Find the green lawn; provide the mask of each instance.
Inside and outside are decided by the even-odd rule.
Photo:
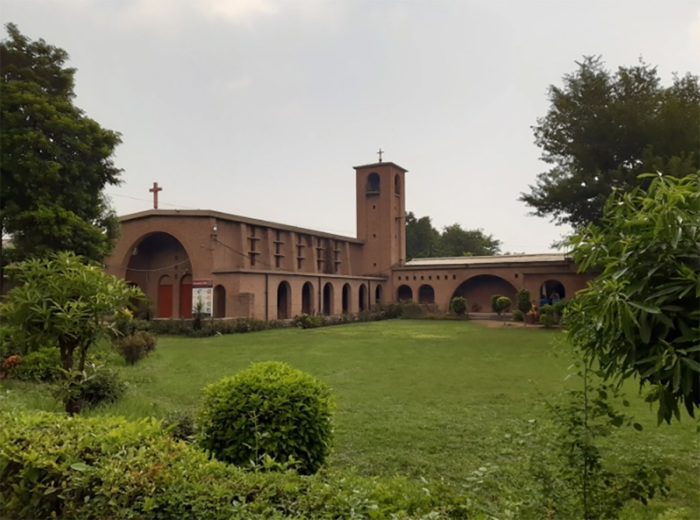
[[[520,327],[488,328],[476,322],[428,321],[390,321],[347,325],[310,330],[284,329],[200,339],[161,337],[156,352],[135,366],[119,368],[130,385],[128,396],[116,404],[87,413],[162,417],[172,410],[198,406],[203,387],[256,361],[283,360],[324,380],[332,387],[338,406],[331,468],[354,468],[366,475],[399,475],[445,481],[450,485],[478,490],[498,501],[505,488],[522,486],[527,477],[528,461],[541,450],[535,431],[548,422],[541,396],[552,397],[577,381],[564,382],[571,359],[562,341],[562,332]],[[681,508],[686,512],[677,518],[694,518],[700,504],[700,453],[698,449],[697,422],[684,418],[680,424],[657,426],[655,415],[630,386],[631,411],[644,426],[642,433],[626,428],[607,441],[611,456],[663,461],[673,469],[671,496],[644,509],[634,507],[626,512],[628,518],[654,518],[668,508]],[[4,402],[48,409],[59,409],[55,402],[32,385],[5,382]],[[484,480],[474,477],[485,472]]]

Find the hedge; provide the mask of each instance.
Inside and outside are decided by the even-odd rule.
[[[4,517],[23,519],[45,518],[109,520],[126,519],[206,519],[368,518],[377,519],[466,518],[465,509],[456,497],[439,488],[433,489],[401,479],[382,480],[359,477],[351,473],[320,473],[313,476],[301,476],[294,472],[252,472],[211,459],[202,450],[164,434],[160,423],[152,419],[130,422],[122,418],[109,417],[99,418],[68,417],[44,412],[4,412],[0,416],[0,508]]]

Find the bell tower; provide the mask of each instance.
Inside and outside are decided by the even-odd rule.
[[[405,264],[405,223],[405,169],[392,162],[382,162],[380,154],[380,162],[361,166],[355,166],[356,177],[357,238],[364,241],[363,272],[367,274],[388,276],[391,266]]]

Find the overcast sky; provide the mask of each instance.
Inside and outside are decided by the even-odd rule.
[[[568,230],[529,214],[518,198],[545,168],[530,127],[548,111],[547,89],[576,68],[575,61],[586,55],[601,55],[609,68],[635,64],[640,57],[657,67],[665,85],[671,82],[672,72],[697,74],[700,68],[700,3],[696,0],[419,1],[267,0],[0,0],[2,23],[14,22],[31,39],[41,38],[68,51],[76,74],[76,104],[104,127],[121,132],[124,143],[117,148],[116,163],[123,171],[123,185],[107,189],[120,216],[153,207],[149,188],[155,180],[161,185],[160,208],[211,209],[355,237],[354,166],[377,161],[376,150],[385,149],[384,159],[407,168],[407,208],[419,217],[429,215],[438,229],[457,222],[467,229],[480,228],[503,242],[503,252],[543,253]]]

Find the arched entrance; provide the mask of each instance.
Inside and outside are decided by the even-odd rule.
[[[224,318],[226,315],[226,292],[225,288],[221,285],[216,285],[214,289],[213,314],[213,318]]]
[[[332,284],[329,282],[324,285],[323,292],[323,314],[328,316],[333,314],[333,299],[334,293]]]
[[[367,289],[365,284],[361,284],[360,288],[359,289],[359,311],[363,311],[367,309]]]
[[[566,297],[565,287],[562,283],[555,279],[545,281],[540,288],[540,302],[544,298],[546,298],[550,304],[563,299]]]
[[[163,232],[156,232],[144,236],[135,243],[131,249],[129,256],[125,258],[122,264],[125,268],[124,277],[127,282],[139,286],[149,300],[149,305],[155,308],[155,316],[161,318],[171,318],[175,316],[191,316],[191,300],[192,266],[188,255],[180,241],[170,234]]]
[[[283,320],[284,319],[289,319],[291,314],[291,290],[289,285],[285,280],[279,284],[277,292],[277,319]]]
[[[469,308],[479,307],[483,312],[491,312],[491,297],[496,294],[510,298],[515,307],[517,290],[514,286],[504,279],[494,275],[478,275],[465,281],[457,287],[452,296],[452,298],[460,296],[466,299]]]
[[[409,301],[413,299],[413,295],[412,290],[409,286],[405,285],[401,285],[397,291],[397,301]]]
[[[180,281],[179,317],[184,318],[192,318],[192,313],[193,302],[192,299],[192,275],[183,275]]]
[[[380,304],[382,303],[383,289],[381,285],[377,285],[376,289],[375,290],[375,302],[376,304]]]
[[[418,295],[420,304],[431,304],[435,303],[435,299],[434,290],[431,285],[423,284],[419,289],[419,293]]]
[[[342,292],[342,312],[345,313],[350,312],[351,298],[351,290],[350,285],[346,283],[343,287]]]
[[[309,315],[314,313],[313,290],[313,286],[310,282],[306,282],[303,286],[302,291],[302,313]]]

